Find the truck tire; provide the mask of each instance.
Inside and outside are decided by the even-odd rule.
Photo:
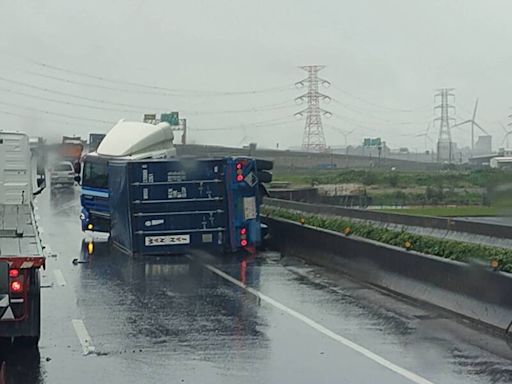
[[[27,332],[26,336],[16,338],[16,344],[26,347],[37,347],[40,339],[41,316],[40,277],[40,273],[38,269],[32,271],[29,295],[30,304],[29,309],[30,312],[27,320],[27,324],[26,328]]]
[[[273,168],[273,161],[264,159],[256,159],[256,166],[257,170],[272,170]]]
[[[272,180],[273,175],[272,175],[271,171],[263,170],[262,171],[258,170],[257,172],[257,176],[260,183],[270,183]]]

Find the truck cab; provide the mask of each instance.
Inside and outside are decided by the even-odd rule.
[[[140,122],[134,122],[121,120],[108,132],[99,145],[96,151],[86,155],[83,160],[81,184],[81,202],[82,208],[80,217],[83,231],[103,232],[108,233],[110,228],[109,193],[109,178],[108,165],[110,161],[120,160],[162,159],[176,157],[176,150],[173,143],[174,137],[172,127],[167,123],[152,124]]]

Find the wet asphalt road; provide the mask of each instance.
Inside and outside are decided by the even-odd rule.
[[[448,315],[367,287],[338,274],[269,252],[262,253],[254,259],[229,258],[200,253],[179,257],[131,259],[110,249],[105,242],[95,239],[91,256],[79,226],[79,195],[78,190],[53,196],[47,191],[37,200],[37,213],[48,253],[54,253],[43,276],[43,333],[39,351],[29,351],[14,347],[2,346],[1,353],[6,361],[6,383],[115,383],[472,383],[512,383],[512,345],[501,337],[479,331]],[[223,272],[255,289],[249,292],[222,276]],[[82,346],[79,337],[81,323],[91,338]],[[73,265],[73,258],[86,262]],[[346,339],[356,343],[347,345]]]

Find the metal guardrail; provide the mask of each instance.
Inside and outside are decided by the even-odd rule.
[[[332,231],[316,228],[286,220],[266,217],[263,221],[269,226],[270,232],[269,245],[274,249],[281,251],[285,256],[296,256],[318,265],[339,270],[359,280],[441,308],[486,325],[509,333],[512,323],[512,276],[506,273],[495,272],[478,265],[472,265],[423,254],[353,236],[347,236]]]
[[[474,222],[465,220],[427,216],[419,216],[395,213],[378,212],[369,210],[342,207],[330,205],[306,203],[279,199],[265,198],[264,204],[275,207],[300,211],[315,214],[319,214],[341,216],[351,218],[410,226],[429,228],[480,235],[508,239],[512,239],[512,227],[504,225]]]

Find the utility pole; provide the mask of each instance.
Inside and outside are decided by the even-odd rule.
[[[296,83],[297,88],[303,87],[307,85],[308,89],[306,93],[294,99],[301,102],[307,101],[307,107],[294,115],[301,118],[306,113],[306,119],[303,137],[302,149],[307,152],[322,152],[326,150],[326,143],[322,125],[321,116],[332,116],[331,112],[325,110],[320,107],[320,101],[331,101],[330,97],[319,92],[319,85],[321,84],[326,87],[330,85],[329,81],[322,79],[318,77],[318,72],[326,67],[322,65],[315,65],[311,66],[301,66],[299,68],[307,72],[308,76],[304,79]]]
[[[453,163],[453,145],[451,135],[451,122],[455,121],[453,114],[455,111],[455,106],[451,104],[449,99],[452,98],[452,102],[454,102],[455,96],[453,92],[454,88],[443,88],[438,90],[434,97],[436,102],[440,97],[440,103],[434,107],[434,111],[440,111],[438,116],[433,119],[434,128],[438,122],[439,130],[439,136],[437,144],[437,161],[440,162],[447,159],[449,163]]]
[[[187,121],[184,117],[183,119],[180,119],[180,124],[183,130],[183,133],[181,139],[181,144],[186,145],[187,143]]]

